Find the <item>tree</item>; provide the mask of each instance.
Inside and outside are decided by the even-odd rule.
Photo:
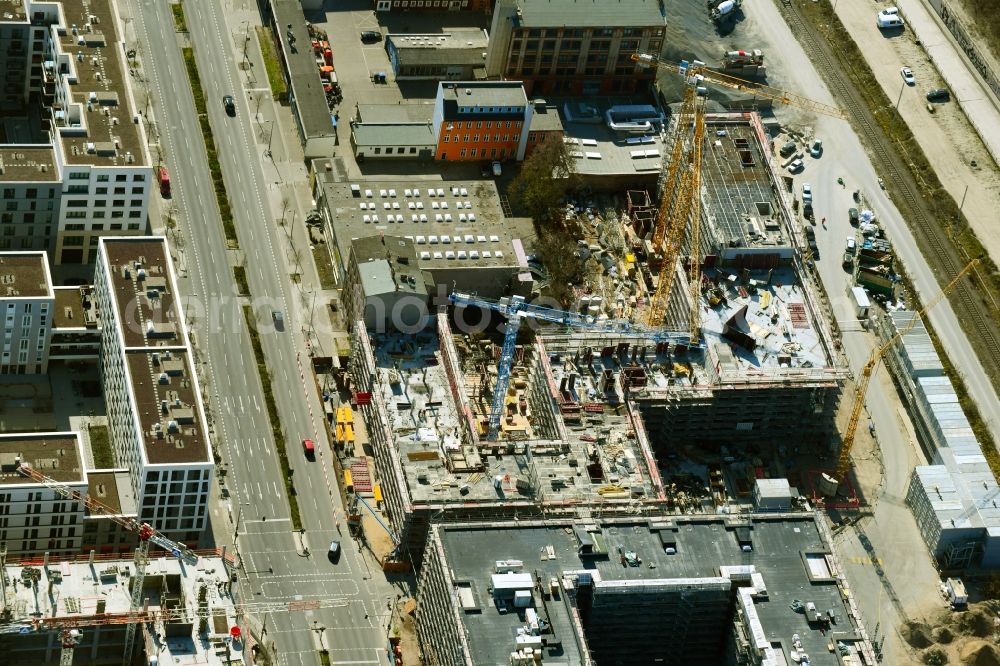
[[[508,192],[513,203],[524,210],[538,223],[551,219],[553,211],[560,207],[563,198],[567,192],[577,187],[578,181],[574,160],[561,140],[550,140],[537,145],[526,160],[522,164],[519,174],[510,182]]]
[[[548,295],[564,307],[570,306],[575,298],[571,287],[583,279],[583,265],[576,253],[577,243],[571,231],[562,226],[553,226],[553,228],[538,234],[533,246],[534,252],[546,270],[548,281]]]

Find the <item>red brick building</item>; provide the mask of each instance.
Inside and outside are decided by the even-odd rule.
[[[526,96],[521,83],[512,81],[489,81],[485,82],[447,82],[439,84],[432,121],[437,141],[436,159],[446,161],[486,161],[523,160],[526,153],[533,109]]]
[[[522,81],[528,97],[548,95],[607,95],[630,94],[646,90],[655,77],[655,70],[638,68],[631,58],[635,52],[660,54],[663,48],[665,21],[662,0],[497,0],[492,22],[486,68],[487,77]]]

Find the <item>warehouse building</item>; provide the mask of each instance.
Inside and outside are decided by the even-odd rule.
[[[426,662],[452,666],[480,664],[614,664],[769,665],[809,663],[815,666],[876,662],[859,612],[850,597],[822,517],[809,514],[794,516],[596,518],[569,520],[435,524],[431,529],[418,589],[417,627]],[[828,649],[831,631],[837,635],[837,650]]]
[[[385,39],[385,47],[393,70],[395,81],[413,80],[479,80],[485,78],[485,60],[489,39],[485,30],[474,28],[454,28],[443,32],[427,34],[388,34]]]

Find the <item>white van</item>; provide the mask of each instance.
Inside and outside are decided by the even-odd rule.
[[[879,29],[885,29],[900,28],[904,26],[903,20],[898,12],[898,8],[894,7],[889,7],[880,11],[876,19],[876,24]]]

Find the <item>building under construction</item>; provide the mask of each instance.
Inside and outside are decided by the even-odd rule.
[[[236,607],[230,587],[230,573],[222,556],[202,556],[194,568],[172,557],[150,559],[143,578],[143,606],[131,615],[131,583],[136,580],[134,562],[92,555],[73,559],[12,560],[0,567],[0,649],[3,663],[42,666],[70,663],[121,665],[129,620],[143,619],[135,638],[137,649],[140,644],[150,663],[217,666],[243,662],[244,640],[233,638],[243,632],[232,630],[237,626]],[[60,661],[67,630],[78,630],[70,662]]]
[[[413,336],[380,333],[372,339],[360,321],[354,328],[351,373],[355,398],[366,424],[374,455],[380,490],[395,538],[419,563],[429,522],[440,518],[473,520],[572,513],[582,505],[596,511],[639,513],[650,505],[669,501],[636,408],[624,399],[620,374],[594,377],[572,369],[560,356],[550,354],[542,337],[518,348],[498,440],[488,440],[486,425],[491,409],[498,348],[480,333],[455,334],[446,315],[437,315],[435,327]]]

